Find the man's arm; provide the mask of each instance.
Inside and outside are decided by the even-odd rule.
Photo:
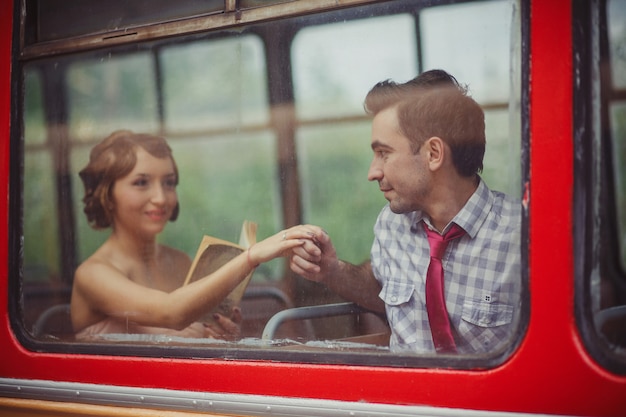
[[[321,283],[343,298],[375,312],[385,312],[383,301],[378,297],[381,287],[373,274],[370,261],[357,265],[342,261],[337,258],[336,252],[331,240],[327,233],[318,228],[314,235],[300,247],[294,248],[291,260],[291,268],[293,272],[309,280]]]

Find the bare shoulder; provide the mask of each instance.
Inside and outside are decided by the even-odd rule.
[[[96,252],[82,263],[76,270],[74,278],[76,283],[83,283],[87,280],[96,279],[101,276],[105,276],[109,277],[119,275],[124,275],[124,273],[119,266],[115,265],[106,257],[101,255]]]

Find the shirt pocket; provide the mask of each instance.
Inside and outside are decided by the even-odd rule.
[[[506,325],[512,323],[514,309],[511,305],[500,303],[490,303],[469,300],[464,302],[462,313],[462,319],[467,322],[480,327],[494,327]]]
[[[386,305],[396,307],[408,303],[411,299],[415,290],[414,284],[402,283],[391,283],[387,282],[384,285],[379,295]]]
[[[414,296],[415,288],[413,284],[405,283],[392,283],[386,282],[379,296],[385,303],[385,307],[388,321],[392,330],[390,345],[393,348],[399,346],[403,348],[412,346],[416,344],[418,340],[418,333],[416,327],[416,321],[415,300]]]

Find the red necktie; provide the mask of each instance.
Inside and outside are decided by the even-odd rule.
[[[454,239],[461,237],[466,232],[457,225],[453,224],[448,232],[442,236],[438,232],[431,230],[424,222],[423,225],[428,237],[430,248],[430,262],[427,273],[426,284],[426,306],[434,344],[437,352],[452,353],[456,353],[456,347],[452,333],[444,296],[444,275],[441,257],[442,258],[449,242]]]

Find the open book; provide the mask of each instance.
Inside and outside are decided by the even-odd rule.
[[[244,221],[242,227],[239,244],[236,244],[210,236],[204,235],[183,285],[186,285],[196,280],[206,276],[212,273],[254,244],[256,243],[257,224],[253,222]],[[245,290],[253,274],[254,269],[211,313],[202,319],[204,321],[213,321],[212,314],[216,312],[230,318],[232,307],[239,304]]]

